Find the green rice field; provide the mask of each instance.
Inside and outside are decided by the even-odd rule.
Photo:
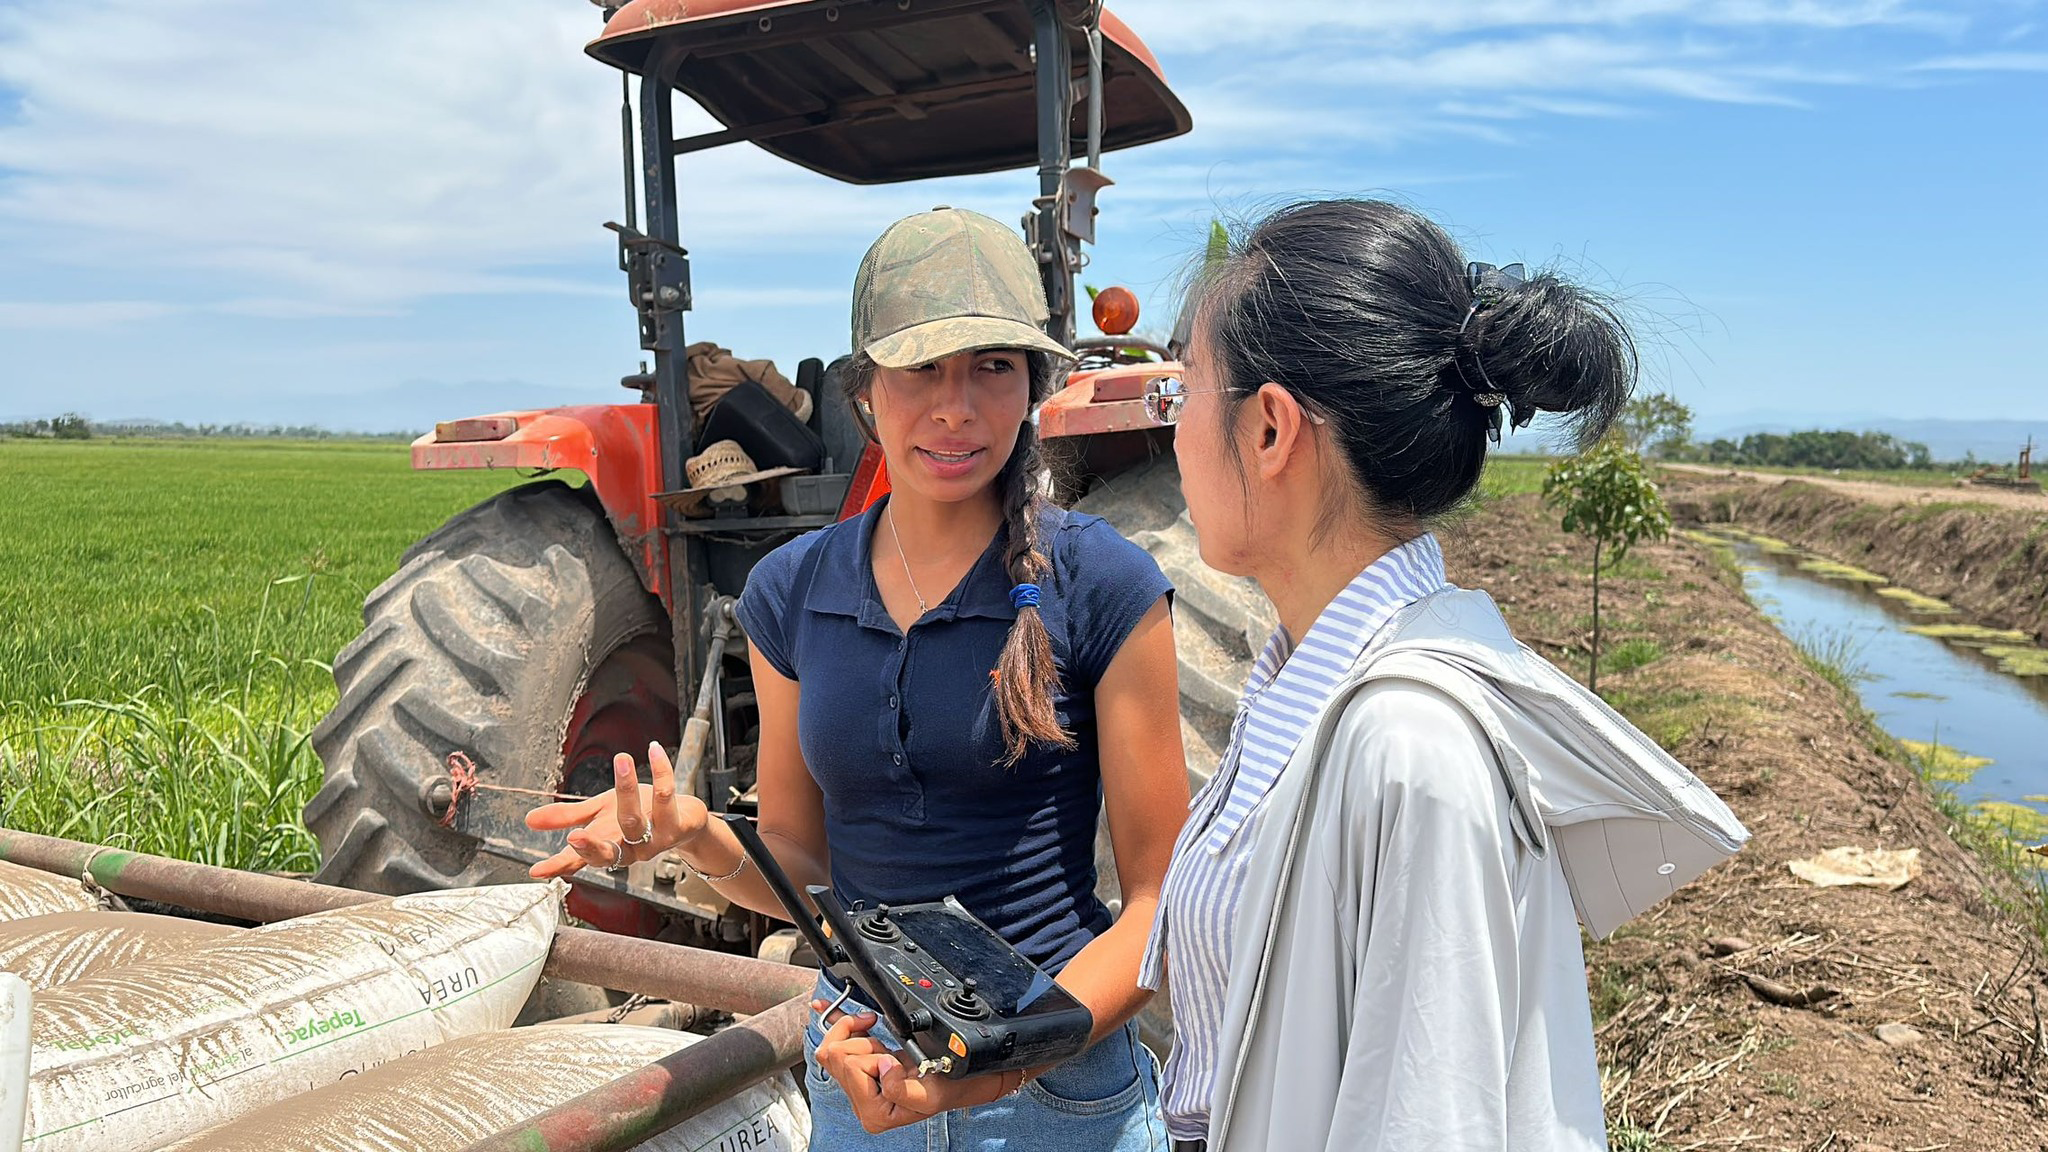
[[[305,736],[334,699],[328,661],[359,630],[361,599],[394,570],[405,548],[456,512],[520,479],[509,473],[414,473],[403,444],[336,442],[0,440],[0,470],[9,494],[0,508],[0,824],[236,867],[307,871],[317,863],[316,848],[297,817],[321,776]]]
[[[298,818],[322,777],[307,736],[334,701],[329,661],[358,631],[363,597],[394,571],[405,548],[463,509],[522,479],[506,472],[413,472],[404,445],[362,442],[0,440],[0,468],[9,496],[0,507],[0,825],[238,868],[307,872],[317,865],[317,846]],[[1496,461],[1485,480],[1489,497],[1539,490],[1546,460],[1522,456]]]

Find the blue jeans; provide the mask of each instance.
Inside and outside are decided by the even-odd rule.
[[[814,1012],[806,1028],[805,1085],[811,1102],[812,1152],[1169,1152],[1170,1144],[1160,1111],[1158,1066],[1131,1024],[1025,1085],[1021,1091],[988,1105],[945,1113],[880,1135],[866,1133],[839,1083],[819,1068],[815,1053],[824,1036],[820,1017]],[[894,1049],[900,1044],[884,1020],[869,1033]],[[851,996],[842,1008],[853,1014],[871,1010]],[[829,1002],[836,996],[821,979],[819,997]]]

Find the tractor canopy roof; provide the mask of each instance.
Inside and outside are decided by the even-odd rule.
[[[609,65],[640,75],[650,70],[703,105],[726,129],[678,144],[681,151],[746,140],[802,166],[849,183],[876,184],[1035,166],[1039,157],[1030,5],[1024,0],[631,0],[616,12],[586,52]],[[1189,112],[1168,87],[1155,57],[1122,21],[1107,11],[1101,13],[1104,98],[1103,149],[1119,149],[1177,136],[1191,129]],[[1076,86],[1084,84],[1088,54],[1084,26],[1091,0],[1056,0],[1072,44]],[[1076,139],[1085,136],[1086,101],[1079,99],[1071,128]]]

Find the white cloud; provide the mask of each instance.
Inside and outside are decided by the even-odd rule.
[[[598,26],[596,9],[568,0],[340,0],[285,9],[265,0],[101,0],[83,21],[74,0],[16,0],[0,12],[0,243],[13,270],[0,270],[0,296],[33,296],[34,268],[49,282],[131,276],[118,295],[166,294],[164,308],[290,319],[387,316],[431,296],[619,294],[610,238],[597,225],[621,214],[617,128],[618,75],[580,52]],[[1540,118],[1641,116],[1664,100],[1796,105],[1812,85],[1858,83],[1864,71],[1829,58],[1829,37],[1864,28],[1923,34],[1958,27],[1956,18],[1910,0],[1297,0],[1252,17],[1234,0],[1122,0],[1117,9],[1162,52],[1199,125],[1196,137],[1108,161],[1125,184],[1105,196],[1105,210],[1169,215],[1245,191],[1360,183],[1405,141],[1441,133],[1508,145]],[[772,305],[819,295],[810,263],[842,262],[890,219],[943,200],[1014,218],[1031,191],[1028,173],[882,188],[849,188],[744,146],[686,158],[679,178],[686,243],[746,278],[724,288]],[[2039,56],[2014,52],[1928,61],[1926,68],[2016,67]],[[0,305],[0,324],[76,313],[74,305]],[[684,102],[678,132],[707,128],[709,118]],[[1392,185],[1462,178],[1457,173],[1403,173]]]
[[[1120,0],[1114,7],[1153,48],[1185,53],[1234,52],[1249,47],[1309,43],[1348,33],[1385,43],[1511,29],[1690,27],[1728,29],[1776,28],[1834,30],[1868,27],[1894,27],[1953,32],[1966,23],[1958,16],[1904,0],[1370,0],[1294,0],[1265,9],[1271,19],[1247,19],[1247,9],[1235,0]]]
[[[0,301],[0,329],[78,330],[157,319],[182,311],[176,306],[154,301],[113,300],[109,301],[46,302]]]
[[[54,261],[205,270],[329,305],[376,306],[414,295],[519,283],[523,268],[568,260],[595,245],[589,220],[617,167],[615,147],[600,133],[610,96],[605,73],[575,51],[595,25],[591,10],[547,0],[415,5],[356,0],[282,11],[259,0],[112,0],[84,20],[63,0],[34,0],[0,16],[0,85],[21,94],[17,116],[0,128],[0,211],[10,246]]]
[[[1946,56],[1921,62],[1915,65],[1916,70],[1934,71],[1983,72],[2048,72],[2048,52],[1991,52],[1971,55]]]

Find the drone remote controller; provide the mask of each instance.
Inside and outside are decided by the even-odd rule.
[[[866,910],[858,900],[848,909],[829,887],[812,885],[806,889],[819,914],[814,918],[747,817],[723,813],[746,852],[830,973],[858,990],[887,1020],[921,1075],[936,1073],[952,1078],[1055,1063],[1084,1049],[1094,1024],[1090,1010],[949,896],[941,901]]]

